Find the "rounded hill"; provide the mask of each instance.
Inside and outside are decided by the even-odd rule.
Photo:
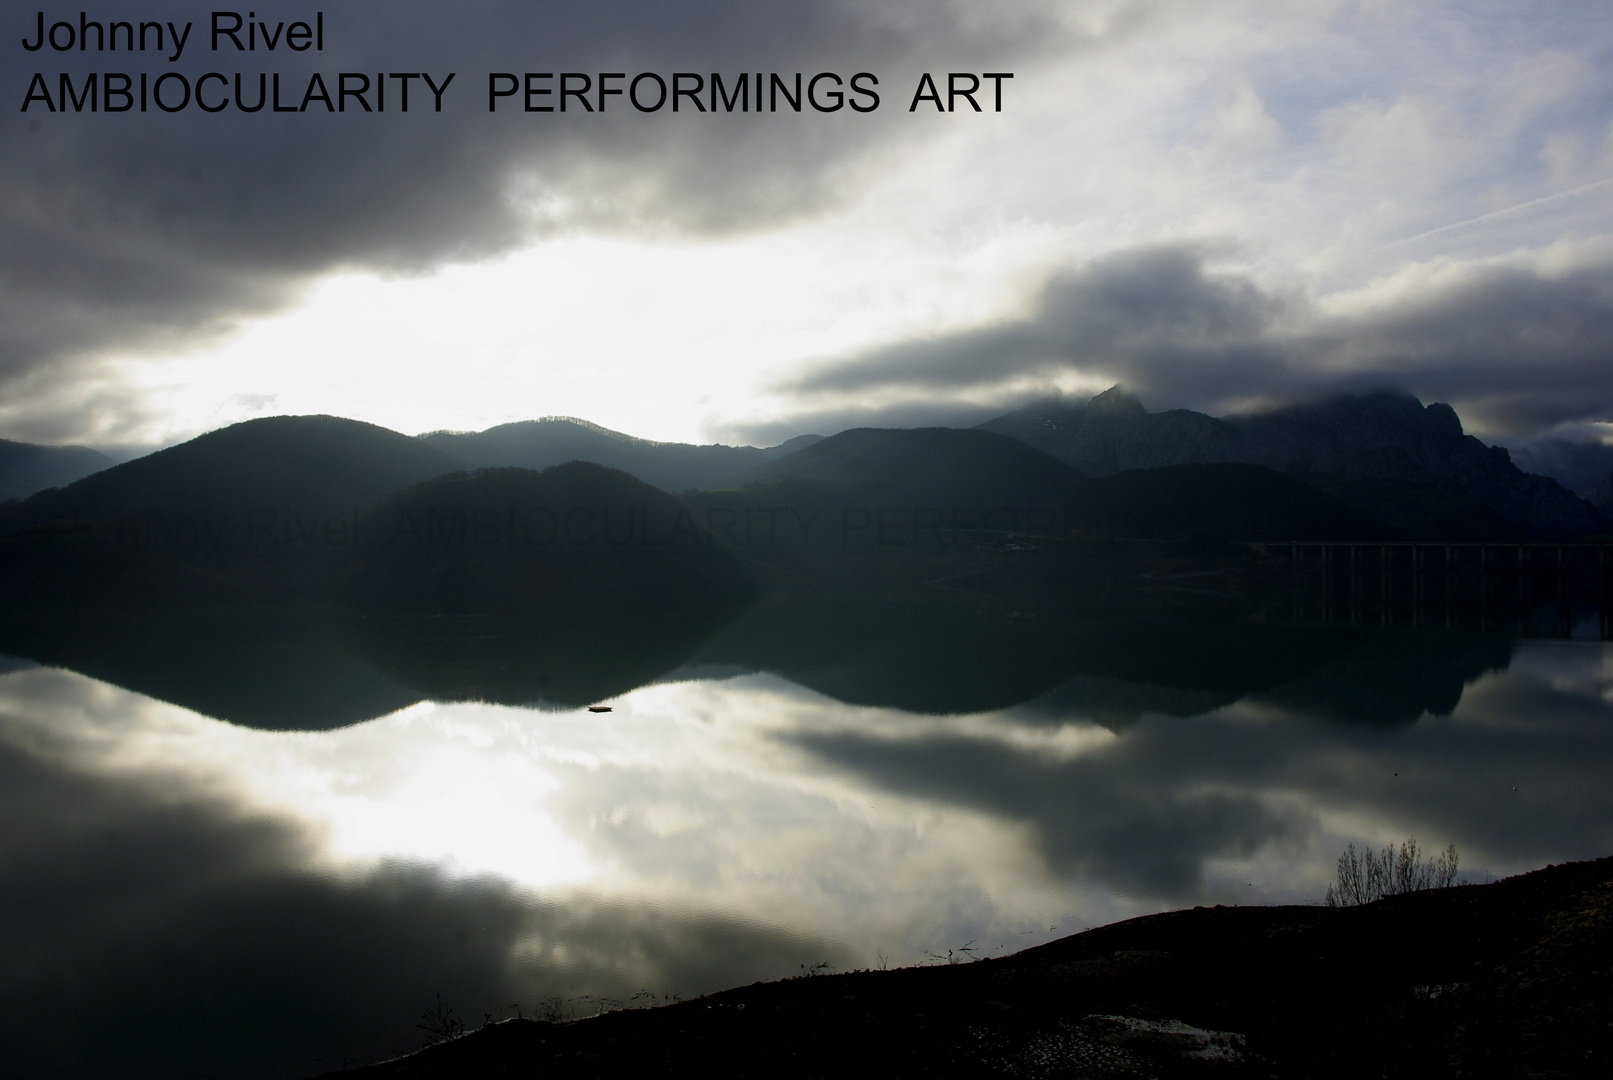
[[[305,516],[347,514],[366,508],[389,491],[459,467],[454,458],[425,442],[372,424],[331,416],[271,416],[233,425],[94,474],[61,489],[41,492],[17,506],[6,524],[12,527],[66,519],[95,519],[142,510],[186,509],[240,517],[256,508],[296,511]]]
[[[692,511],[677,499],[621,471],[576,460],[541,471],[501,468],[440,476],[389,495],[359,522],[362,559],[359,594],[367,604],[400,609],[534,615],[557,609],[652,613],[702,607],[749,588],[749,579],[737,556],[712,537]]]
[[[995,506],[1043,505],[1064,496],[1084,481],[1081,473],[1045,453],[1007,436],[981,430],[938,428],[902,429],[850,429],[744,474],[741,482],[765,485],[797,480],[823,485],[860,497],[914,504]]]

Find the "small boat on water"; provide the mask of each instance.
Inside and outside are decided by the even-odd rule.
[[[613,711],[611,706],[598,705],[593,706],[589,706],[587,710],[591,713],[607,713]]]

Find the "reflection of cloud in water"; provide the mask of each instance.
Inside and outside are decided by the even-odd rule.
[[[1180,903],[1318,899],[1343,843],[1419,837],[1430,847],[1456,841],[1470,871],[1505,871],[1612,852],[1613,670],[1608,649],[1522,645],[1507,666],[1484,661],[1464,669],[1473,681],[1448,715],[1355,724],[1290,687],[1186,717],[1144,707],[1112,731],[1079,715],[1080,701],[1184,704],[1179,692],[1139,693],[1091,681],[1055,702],[986,714],[929,716],[841,704],[768,675],[650,685],[615,701],[612,714],[552,713],[474,704],[418,706],[338,732],[296,733],[240,729],[55,669],[14,670],[0,682],[0,996],[15,1021],[0,1038],[6,1060],[41,1063],[71,1046],[85,1058],[67,1071],[106,1072],[106,1062],[150,1061],[152,1074],[208,1073],[224,1057],[279,1072],[406,1048],[419,1012],[438,992],[468,1015],[553,994],[695,991],[797,971],[803,962],[872,963],[876,951],[905,961],[976,938],[989,949]],[[1426,685],[1449,699],[1445,675]]]
[[[518,1001],[531,1008],[547,996],[588,992],[624,998],[640,990],[697,992],[794,971],[799,963],[847,957],[818,936],[641,898],[543,898],[493,876],[452,877],[439,868],[395,861],[334,873],[322,848],[322,831],[288,815],[268,815],[229,795],[223,774],[191,771],[200,755],[166,764],[157,753],[172,734],[207,739],[183,714],[79,679],[46,672],[63,707],[54,717],[17,721],[20,703],[37,704],[39,687],[0,682],[0,1000],[9,1019],[0,1037],[0,1058],[29,1075],[300,1075],[350,1056],[371,1060],[418,1044],[414,1021],[438,993],[470,1020]],[[147,736],[119,747],[119,713]],[[54,728],[76,710],[85,723]]]
[[[467,710],[471,715],[441,714],[425,703],[365,725],[326,733],[273,733],[237,727],[59,671],[42,670],[0,684],[17,692],[0,698],[34,747],[76,770],[121,777],[165,775],[183,791],[227,800],[255,811],[290,814],[318,832],[320,856],[333,867],[393,856],[440,863],[457,872],[493,872],[534,886],[580,880],[588,873],[587,858],[543,810],[543,796],[555,786],[552,776],[490,752],[500,720],[496,710]]]
[[[1175,899],[1191,896],[1200,882],[1204,860],[1214,857],[1246,857],[1269,842],[1289,835],[1297,823],[1265,806],[1257,794],[1180,785],[1171,776],[1154,777],[1128,766],[1143,733],[1101,752],[1062,761],[1003,742],[942,735],[890,740],[843,733],[801,735],[801,746],[873,778],[884,787],[935,800],[966,805],[1033,824],[1048,861],[1063,874],[1097,878],[1128,895]]]
[[[1324,699],[1317,706],[1327,721],[1275,702],[1310,702],[1286,689],[1185,721],[1156,714],[1131,718],[1122,737],[1074,758],[1049,755],[1008,734],[1015,714],[1046,724],[1045,711],[1011,709],[1000,734],[969,734],[917,722],[898,732],[842,728],[789,735],[800,746],[885,788],[950,805],[968,805],[1030,826],[1051,865],[1066,873],[1097,879],[1130,894],[1184,902],[1205,895],[1205,874],[1218,861],[1260,859],[1264,895],[1310,898],[1331,873],[1331,861],[1314,858],[1357,838],[1382,843],[1414,833],[1433,843],[1458,842],[1471,865],[1500,872],[1613,852],[1613,795],[1603,781],[1613,757],[1613,708],[1603,699],[1608,678],[1600,650],[1524,645],[1504,675],[1480,664],[1465,698],[1443,703],[1449,717],[1430,716],[1402,730],[1336,725],[1337,709]],[[1284,859],[1302,858],[1309,851],[1312,862],[1287,868],[1285,881],[1271,878]]]

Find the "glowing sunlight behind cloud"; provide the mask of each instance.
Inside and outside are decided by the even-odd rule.
[[[1332,346],[1291,349],[1288,377],[1252,387],[1184,355],[1168,371],[1065,341],[1036,374],[964,390],[869,390],[848,398],[801,391],[806,374],[848,358],[906,350],[922,368],[928,343],[1021,321],[1061,278],[1162,247],[1190,248],[1255,287],[1327,307],[1332,297],[1404,282],[1418,265],[1483,266],[1500,258],[1540,261],[1553,246],[1596,247],[1608,238],[1613,154],[1604,52],[1613,32],[1593,7],[1563,1],[1525,16],[1507,5],[1070,4],[1020,7],[988,22],[913,6],[851,34],[848,11],[759,6],[703,33],[712,66],[781,49],[780,64],[859,63],[881,73],[881,108],[873,114],[549,117],[471,112],[408,130],[439,141],[400,167],[360,183],[396,149],[382,125],[349,145],[319,127],[308,161],[352,177],[371,197],[330,202],[298,193],[317,176],[271,174],[256,162],[264,147],[238,139],[209,158],[265,182],[252,215],[202,194],[176,203],[155,174],[146,187],[82,197],[108,203],[108,216],[74,266],[33,258],[0,357],[0,435],[40,442],[162,443],[260,414],[333,412],[412,433],[566,414],[658,440],[773,440],[848,423],[972,423],[1027,395],[1126,383],[1151,395],[1147,403],[1213,409],[1350,388],[1333,377],[1341,350],[1352,356],[1351,375],[1472,405],[1510,433],[1608,420],[1613,390],[1580,383],[1551,401],[1524,401],[1486,366],[1424,380],[1372,321],[1356,323]],[[908,110],[918,70],[1010,70],[1001,112]],[[641,24],[580,19],[552,44],[570,56],[617,55]],[[445,58],[506,57],[507,46],[463,27],[435,44]],[[26,162],[78,152],[42,126]],[[40,205],[50,177],[17,176],[15,206]],[[174,148],[190,146],[178,119],[161,130]],[[194,217],[190,233],[160,224],[166,212]],[[1577,316],[1602,352],[1599,314]],[[1427,305],[1427,295],[1402,289],[1405,311]],[[125,262],[143,250],[156,261],[144,272]],[[1605,280],[1605,256],[1585,273]]]

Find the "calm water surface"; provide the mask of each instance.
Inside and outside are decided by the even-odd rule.
[[[608,701],[611,713],[422,701],[360,723],[321,732],[254,730],[62,669],[9,661],[0,670],[0,970],[0,1058],[25,1075],[295,1076],[418,1047],[422,1011],[441,1003],[473,1026],[493,1017],[692,995],[826,965],[832,970],[999,954],[1129,916],[1195,904],[1318,902],[1346,843],[1384,844],[1414,835],[1430,849],[1456,843],[1470,881],[1613,851],[1613,650],[1603,644],[1390,638],[1253,693],[1080,676],[1018,705],[986,713],[920,713],[846,703],[771,673],[690,667]]]

